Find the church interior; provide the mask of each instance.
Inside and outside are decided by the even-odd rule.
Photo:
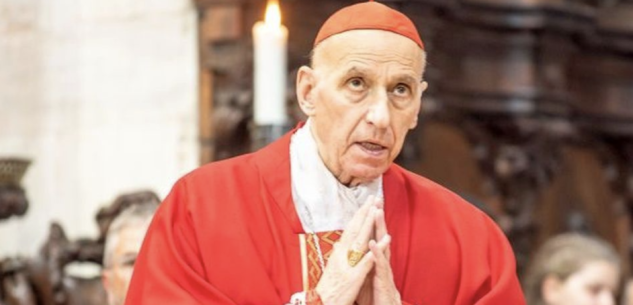
[[[0,305],[107,304],[98,278],[107,226],[122,209],[146,198],[164,198],[178,178],[200,165],[250,152],[271,142],[306,118],[297,105],[294,82],[298,68],[309,63],[313,40],[320,26],[334,12],[359,0],[279,0],[282,24],[288,30],[281,85],[285,90],[281,105],[262,110],[255,105],[257,40],[254,25],[265,17],[266,0],[70,1],[0,0]],[[614,247],[621,261],[622,284],[617,296],[625,303],[626,284],[633,274],[633,0],[384,0],[379,1],[408,15],[417,26],[429,57],[424,77],[430,86],[423,96],[418,127],[410,132],[396,163],[450,189],[493,218],[512,243],[520,279],[524,275],[537,248],[559,233],[574,232],[600,237]],[[282,111],[265,117],[256,112]]]

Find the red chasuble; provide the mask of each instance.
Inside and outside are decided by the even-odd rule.
[[[205,165],[179,180],[154,217],[139,255],[127,299],[126,305],[189,304],[261,304],[279,305],[288,303],[292,294],[315,284],[308,273],[320,276],[309,235],[305,235],[293,202],[291,192],[289,146],[291,133],[256,153]],[[383,186],[387,227],[392,238],[391,261],[395,282],[404,302],[411,304],[445,305],[492,305],[525,304],[515,270],[515,260],[507,239],[491,219],[455,194],[436,184],[393,164],[383,176]],[[328,252],[327,237],[320,233],[320,245]]]

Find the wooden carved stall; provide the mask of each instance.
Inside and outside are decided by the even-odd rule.
[[[431,84],[422,101],[421,126],[411,133],[397,162],[450,188],[494,217],[511,240],[520,268],[524,267],[531,253],[550,236],[567,231],[581,231],[599,235],[614,244],[620,252],[628,272],[632,246],[630,222],[633,210],[633,1],[593,0],[390,0],[382,2],[404,12],[414,20],[424,40],[429,56],[425,79]],[[265,0],[197,0],[196,4],[200,13],[201,139],[204,163],[249,151],[252,92],[251,26],[263,17]],[[336,0],[311,1],[281,0],[283,22],[290,29],[288,104],[293,121],[302,120],[294,98],[294,70],[307,62],[313,39],[321,23],[333,12],[346,5],[360,1]]]
[[[28,211],[28,200],[25,191],[21,185],[21,181],[30,163],[29,160],[17,158],[7,158],[5,159],[0,159],[0,220],[8,219],[13,216],[22,216]]]
[[[618,246],[624,259],[629,248],[624,244],[622,232],[629,232],[626,219],[617,218],[616,205],[607,195],[612,191],[607,183],[600,183],[600,165],[573,158],[579,143],[586,142],[585,135],[579,132],[572,118],[573,95],[569,87],[573,55],[586,52],[577,40],[590,34],[593,17],[600,7],[578,2],[557,3],[550,1],[487,1],[463,0],[436,37],[436,63],[443,73],[437,83],[439,87],[435,96],[438,112],[427,116],[427,140],[422,151],[435,151],[435,158],[422,155],[422,165],[419,172],[444,183],[458,192],[482,201],[489,207],[512,242],[520,269],[526,265],[531,252],[548,237],[566,231],[586,231],[600,235]],[[447,139],[436,132],[450,133],[462,146],[456,146],[439,139],[431,141],[432,137]],[[444,168],[452,162],[441,153],[451,151],[451,159],[458,160],[451,173],[446,173]],[[588,188],[582,182],[598,180]],[[470,176],[465,180],[460,172],[465,170]]]
[[[569,86],[572,97],[575,124],[590,143],[585,149],[592,154],[600,173],[594,181],[584,181],[585,192],[592,188],[592,183],[597,180],[609,186],[604,189],[609,192],[609,197],[596,203],[599,207],[594,207],[593,213],[587,215],[588,223],[618,246],[622,254],[628,256],[626,261],[630,268],[631,242],[631,219],[633,208],[633,89],[633,1],[620,1],[614,5],[600,10],[596,16],[596,27],[581,43],[583,51],[573,56],[570,68]],[[612,222],[613,226],[605,225]]]

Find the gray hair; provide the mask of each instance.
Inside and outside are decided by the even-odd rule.
[[[554,237],[547,241],[537,252],[534,257],[525,277],[524,288],[526,300],[528,305],[541,305],[545,304],[541,292],[543,282],[549,276],[554,276],[562,281],[566,280],[568,277],[581,269],[588,263],[599,261],[603,261],[614,264],[619,270],[620,266],[620,259],[615,249],[608,243],[600,238],[574,233],[566,233]]]
[[[147,199],[147,200],[135,203],[126,208],[117,216],[114,219],[110,225],[105,240],[103,268],[110,268],[113,264],[113,254],[119,239],[119,233],[123,230],[129,227],[140,226],[148,227],[151,220],[159,205],[158,201],[154,199]]]

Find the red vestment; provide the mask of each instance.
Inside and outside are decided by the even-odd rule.
[[[288,302],[292,294],[303,290],[299,234],[304,233],[291,196],[289,145],[291,133],[256,153],[206,165],[181,178],[175,185],[155,216],[142,246],[126,301],[126,305],[189,304],[261,304],[280,305]],[[507,239],[491,219],[455,194],[424,178],[393,164],[383,176],[386,223],[391,237],[391,262],[395,283],[404,301],[411,304],[445,305],[508,305],[525,304],[515,270],[515,260]]]

